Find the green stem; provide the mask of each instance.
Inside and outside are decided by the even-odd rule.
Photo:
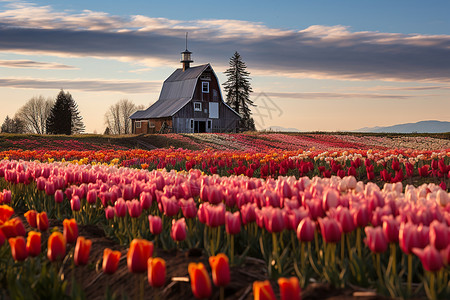
[[[357,227],[356,237],[357,251],[359,259],[362,260],[362,256],[361,241],[361,228],[359,227]]]
[[[411,296],[412,288],[412,264],[413,258],[412,254],[408,254],[407,261],[408,259],[408,266],[407,283],[407,292],[409,298]]]
[[[220,300],[224,300],[224,287],[222,286],[220,286]]]
[[[343,233],[341,237],[341,263],[343,263],[344,259],[344,255],[345,251],[344,253],[345,243],[345,236],[347,236]]]
[[[396,245],[395,243],[391,243],[390,247],[391,249],[391,258],[392,262],[391,273],[391,283],[393,284],[397,274],[396,265]]]
[[[231,248],[231,253],[230,255],[231,265],[234,265],[234,235],[230,235],[231,242],[230,240]]]
[[[272,232],[273,246],[273,256],[276,261],[276,269],[278,270],[278,274],[281,274],[282,272],[282,271],[279,254],[278,249],[278,245],[277,236],[275,232]]]
[[[438,299],[437,298],[435,288],[435,273],[433,272],[429,272],[430,276],[429,286],[431,299],[434,300]]]
[[[305,246],[304,242],[301,242],[301,252],[300,256],[301,260],[301,266],[302,272],[304,275],[305,271]]]
[[[380,286],[383,286],[383,282],[382,277],[381,268],[380,253],[376,253],[375,255],[376,259],[376,265],[377,275],[380,282]]]

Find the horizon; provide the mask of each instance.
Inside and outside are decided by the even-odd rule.
[[[278,126],[306,131],[350,131],[368,127],[382,127],[430,120],[449,121],[450,101],[450,21],[446,15],[450,8],[448,1],[433,1],[434,5],[417,1],[380,1],[363,4],[355,0],[338,3],[330,0],[311,3],[304,1],[284,1],[276,5],[269,1],[259,1],[257,5],[247,2],[229,1],[229,5],[215,11],[200,3],[189,3],[190,10],[181,10],[184,2],[154,3],[138,0],[125,4],[115,1],[22,1],[0,0],[0,97],[2,106],[0,121],[14,116],[15,112],[33,96],[56,97],[60,89],[70,92],[77,103],[86,128],[86,133],[104,133],[104,115],[109,107],[124,98],[146,108],[157,100],[164,80],[176,69],[180,67],[180,53],[185,47],[185,32],[189,32],[188,47],[193,54],[194,66],[210,62],[222,85],[226,80],[224,73],[235,50],[239,52],[250,74],[253,91],[251,98],[258,106],[252,110],[258,129]],[[241,9],[236,11],[233,6],[239,4]]]

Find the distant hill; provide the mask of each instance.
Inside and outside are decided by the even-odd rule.
[[[383,127],[366,127],[359,129],[353,131],[355,132],[362,132],[385,133],[441,133],[450,132],[450,122],[437,121],[433,120],[429,120],[427,121],[422,121],[414,123],[399,124],[391,126]]]
[[[262,130],[262,131],[271,132],[300,132],[300,130],[296,128],[286,128],[279,126],[271,126],[267,128]]]

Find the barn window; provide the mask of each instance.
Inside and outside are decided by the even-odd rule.
[[[212,120],[208,120],[207,124],[207,128],[210,129],[211,129],[212,125]]]
[[[137,129],[138,128],[141,128],[141,121],[136,121],[135,125]]]
[[[202,82],[202,92],[205,93],[209,93],[209,82]]]
[[[194,102],[194,111],[202,111],[202,106],[201,102]]]
[[[190,128],[193,129],[194,127],[194,120],[192,119],[190,119]]]

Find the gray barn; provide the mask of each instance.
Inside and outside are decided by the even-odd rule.
[[[186,49],[182,54],[182,60],[183,68],[177,69],[165,80],[158,100],[146,110],[138,111],[131,116],[133,133],[137,134],[142,133],[202,133],[225,132],[236,132],[238,129],[240,117],[236,112],[223,101],[217,76],[216,75],[210,64],[201,65],[190,68],[191,58],[191,53]]]

